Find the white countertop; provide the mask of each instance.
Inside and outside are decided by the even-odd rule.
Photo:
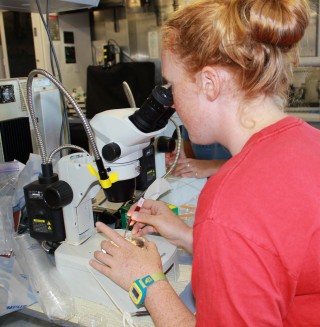
[[[300,118],[308,122],[320,122],[320,107],[290,107],[285,110],[286,113],[293,116]]]
[[[89,323],[89,319],[98,326],[111,326],[118,327],[123,326],[123,315],[115,306],[114,309],[108,308],[101,304],[96,303],[75,297],[74,296],[75,306],[75,316],[67,321],[51,321],[60,326],[70,327],[77,326],[85,319]],[[191,276],[191,265],[186,265],[180,264],[180,274],[177,282],[174,281],[171,270],[167,276],[170,283],[177,293],[180,294],[190,282]],[[23,313],[30,316],[35,317],[42,320],[49,321],[47,317],[43,312],[39,303],[36,303],[26,308],[22,309]],[[132,317],[135,327],[148,327],[155,326],[150,316],[143,316],[141,317]],[[88,324],[84,324],[84,326],[89,326]]]

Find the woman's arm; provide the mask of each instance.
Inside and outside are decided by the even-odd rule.
[[[95,259],[90,260],[90,265],[95,269],[109,278],[125,290],[128,291],[132,283],[136,280],[155,273],[162,271],[161,259],[156,244],[146,239],[144,248],[140,248],[127,241],[118,233],[102,223],[98,221],[96,225],[98,230],[106,235],[107,239],[101,242],[101,250],[95,251],[94,256]],[[178,296],[167,280],[160,280],[149,286],[146,291],[145,305],[154,321],[156,326],[195,326],[195,317],[187,308]]]

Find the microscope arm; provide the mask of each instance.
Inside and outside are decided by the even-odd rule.
[[[71,186],[73,193],[73,199],[71,203],[63,208],[63,213],[66,236],[66,242],[70,244],[76,245],[80,244],[90,237],[95,231],[92,204],[92,200],[97,194],[101,188],[96,176],[92,175],[89,171],[88,166],[89,164],[95,167],[94,158],[83,153],[77,153],[62,157],[58,163],[58,174],[60,179],[66,182]]]

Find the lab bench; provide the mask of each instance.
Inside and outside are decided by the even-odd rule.
[[[115,308],[113,309],[107,307],[103,305],[75,297],[76,315],[68,321],[62,321],[58,322],[51,321],[51,323],[54,323],[59,326],[71,327],[80,325],[85,326],[101,326],[106,327],[113,326],[111,327],[123,326],[123,316],[120,311]],[[191,278],[191,265],[185,264],[180,264],[180,275],[177,282],[174,281],[173,275],[170,271],[167,275],[168,280],[178,295],[184,290],[189,283]],[[21,313],[49,323],[50,321],[47,317],[43,312],[39,304],[37,303],[21,310]],[[150,316],[147,315],[143,316],[132,317],[136,327],[150,327],[154,325]],[[92,324],[86,324],[81,321],[84,319],[91,320]],[[95,324],[92,322],[95,321]]]
[[[77,297],[72,294],[75,304],[75,315],[67,321],[53,321],[49,320],[48,316],[43,312],[39,303],[35,303],[16,312],[18,316],[22,319],[14,324],[10,323],[7,325],[1,321],[5,321],[6,317],[0,317],[0,326],[19,326],[24,322],[23,315],[41,321],[41,326],[76,326],[81,325],[83,326],[92,325],[92,321],[88,324],[89,319],[95,320],[95,326],[123,326],[123,316],[119,309],[115,306],[105,305],[94,302],[84,298]],[[196,203],[197,198],[207,179],[180,178],[169,176],[168,180],[171,187],[171,190],[160,197],[160,200],[179,206],[190,203]],[[178,279],[176,272],[172,267],[166,274],[171,285],[178,294],[187,294],[186,301],[189,302],[192,295],[190,289],[191,269],[192,257],[182,250],[178,249],[179,259],[179,272]],[[135,326],[153,326],[152,318],[148,315],[143,316],[136,316],[132,317]],[[103,204],[107,207],[111,205],[111,209],[116,209],[117,204],[112,204],[107,201]],[[86,323],[81,321],[86,318]],[[49,325],[43,325],[46,321]],[[9,315],[14,316],[15,312]],[[80,282],[79,288],[82,287]]]

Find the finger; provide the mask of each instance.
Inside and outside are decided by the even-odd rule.
[[[109,253],[105,253],[101,251],[95,251],[94,253],[94,257],[99,263],[109,266],[107,267],[111,267],[112,265],[112,260],[113,258]]]
[[[173,160],[169,160],[171,161],[166,162],[166,167],[168,168],[172,166],[174,161]]]
[[[154,205],[156,201],[154,200],[148,199],[144,199],[141,209],[151,209],[153,205]]]
[[[188,163],[189,162],[189,158],[184,157],[180,157],[178,161],[179,166],[180,165],[184,165]]]
[[[143,198],[143,202],[141,203],[140,201],[140,210],[138,211],[142,212],[140,211],[146,212],[150,212],[150,210],[152,207],[157,201]],[[129,215],[132,219],[132,214],[135,212],[137,212],[136,208],[140,200],[137,202],[128,210],[127,215],[128,217]]]
[[[130,217],[136,208],[138,204],[138,202],[137,202],[133,204],[129,209],[127,213],[127,217],[128,215]]]
[[[109,240],[114,242],[117,246],[125,246],[127,245],[127,241],[117,232],[109,227],[103,223],[98,221],[96,224],[96,229],[106,235]]]
[[[177,170],[174,171],[172,175],[178,177],[187,177],[189,176],[185,176],[190,172],[186,171],[185,171],[184,167],[183,169]]]
[[[196,177],[194,172],[189,172],[181,174],[181,177],[188,178],[192,178]]]
[[[177,165],[175,169],[176,173],[186,173],[191,171],[192,167],[191,168],[191,164],[188,160],[184,161],[178,164]]]
[[[173,170],[171,174],[176,177],[181,177],[181,174],[175,170],[174,171]]]
[[[113,256],[116,254],[116,251],[118,247],[116,244],[111,241],[105,241],[105,240],[101,242],[101,251],[110,255]]]
[[[150,234],[158,231],[153,227],[148,225],[146,226],[145,227],[138,230],[137,231],[135,235],[138,236],[142,236],[148,234]]]
[[[111,268],[108,266],[93,259],[92,258],[89,262],[90,266],[94,267],[93,268],[101,273],[106,276],[109,276],[111,271]]]
[[[136,211],[132,213],[131,219],[137,222],[143,223],[149,225],[153,225],[155,222],[155,216],[145,212],[139,211],[141,212],[138,212]]]
[[[133,234],[135,234],[145,226],[145,225],[144,223],[140,223],[136,222],[133,226],[132,231]]]

